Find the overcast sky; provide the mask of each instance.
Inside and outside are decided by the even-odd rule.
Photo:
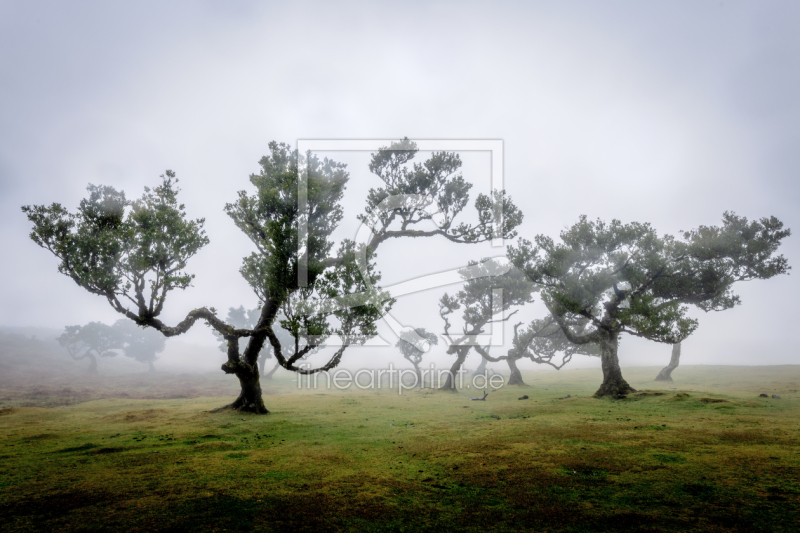
[[[502,139],[506,188],[526,215],[520,235],[556,234],[581,216],[649,222],[663,234],[719,222],[726,209],[751,218],[774,215],[797,231],[800,194],[800,3],[793,1],[414,2],[392,3],[12,1],[0,1],[0,283],[0,326],[54,326],[118,319],[105,302],[56,272],[56,259],[32,243],[21,205],[59,202],[74,210],[89,183],[114,185],[135,199],[168,168],[177,171],[189,215],[204,218],[211,243],[189,265],[197,277],[193,288],[169,300],[163,319],[174,324],[195,306],[255,306],[256,299],[238,273],[241,258],[253,248],[221,210],[247,182],[271,139],[295,144],[298,139]],[[787,333],[795,328],[798,274],[736,286],[744,305],[720,314],[698,314],[700,329],[684,345],[685,364],[800,364],[800,354]],[[378,265],[389,283],[462,265],[469,259],[503,253],[497,248],[417,241],[387,243],[379,250]],[[368,153],[346,153],[337,159],[347,162],[352,175],[340,237],[353,237],[367,187],[381,185],[367,170]],[[392,314],[403,324],[440,330],[435,300],[450,286],[401,299]],[[669,347],[626,338],[619,349],[623,365],[666,363]],[[488,188],[488,155],[466,154],[465,176],[479,191]],[[797,269],[800,258],[799,236],[792,236],[781,251]],[[199,325],[188,340],[213,343],[213,337]]]

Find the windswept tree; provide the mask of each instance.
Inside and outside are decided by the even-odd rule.
[[[259,382],[258,357],[267,341],[280,365],[290,371],[306,374],[330,370],[338,365],[346,348],[375,334],[375,322],[391,307],[391,297],[375,287],[380,277],[374,262],[377,245],[392,238],[437,236],[459,243],[483,242],[499,236],[511,239],[522,215],[501,190],[476,197],[477,223],[457,221],[468,202],[471,185],[460,175],[461,161],[457,154],[436,151],[424,163],[412,163],[418,147],[407,139],[380,150],[372,158],[369,168],[384,184],[368,191],[366,213],[359,218],[372,232],[361,242],[345,240],[336,249],[330,237],[343,216],[341,203],[348,177],[345,165],[307,153],[302,155],[285,144],[269,143],[270,153],[260,160],[261,171],[249,177],[255,193],[240,191],[237,199],[224,208],[235,224],[252,242],[256,250],[244,259],[240,272],[262,303],[260,315],[254,328],[237,328],[220,319],[213,308],[192,309],[181,322],[171,327],[159,319],[171,291],[188,289],[194,276],[186,271],[187,263],[208,241],[203,229],[204,219],[190,220],[177,200],[178,190],[174,172],[168,171],[159,186],[146,190],[142,198],[130,203],[122,192],[107,186],[91,186],[75,214],[58,204],[22,207],[33,226],[32,240],[58,257],[58,270],[89,291],[106,299],[115,310],[139,325],[152,327],[168,337],[183,334],[200,319],[221,334],[227,343],[227,359],[221,369],[238,377],[242,392],[229,408],[256,413],[267,413]],[[312,369],[298,363],[304,356],[334,336],[340,343],[326,362]],[[275,330],[279,311],[286,317],[278,322],[293,338],[292,348],[285,351]],[[243,352],[239,347],[239,338],[249,338]]]
[[[681,351],[681,342],[678,342],[672,345],[671,358],[669,364],[662,369],[656,377],[654,381],[672,381],[671,373],[679,366]]]
[[[470,350],[474,347],[480,348],[481,341],[478,336],[486,333],[485,326],[502,327],[502,322],[508,321],[518,310],[507,313],[512,308],[531,302],[535,287],[523,273],[503,262],[491,259],[480,262],[471,261],[460,273],[467,280],[461,290],[451,296],[445,293],[439,301],[440,315],[444,323],[445,337],[449,343],[447,353],[457,357],[446,376],[445,382],[439,389],[456,391],[456,379]],[[460,334],[451,333],[453,314],[461,309]]]
[[[57,339],[58,343],[65,348],[74,360],[89,359],[88,373],[94,375],[98,373],[97,362],[97,357],[112,357],[117,355],[117,350],[122,348],[120,335],[112,327],[100,322],[91,322],[83,326],[77,325],[66,327],[64,332]]]
[[[425,353],[429,352],[430,346],[438,344],[438,336],[434,333],[429,332],[424,328],[415,328],[401,333],[395,347],[399,349],[404,358],[410,362],[414,367],[417,378],[417,382],[420,388],[424,387],[424,381],[419,366]]]
[[[688,316],[689,304],[707,312],[729,309],[740,303],[739,297],[732,292],[734,282],[769,278],[789,271],[786,258],[776,252],[782,240],[791,234],[775,216],[754,221],[726,212],[720,226],[702,226],[695,230],[683,232],[678,239],[668,235],[659,237],[650,224],[590,221],[584,216],[575,225],[560,234],[561,243],[542,235],[537,236],[534,243],[524,240],[516,247],[509,247],[509,256],[516,267],[524,271],[532,281],[541,287],[541,297],[566,337],[575,344],[596,344],[601,352],[603,383],[594,395],[618,397],[634,391],[622,376],[617,354],[620,335],[624,333],[674,345],[684,339],[696,329],[698,321]],[[586,320],[588,331],[578,331],[572,326]]]
[[[147,328],[138,326],[133,322],[127,319],[119,319],[114,324],[112,328],[117,336],[122,353],[125,357],[129,357],[138,362],[148,364],[148,369],[151,373],[155,371],[154,363],[158,358],[158,354],[164,351],[166,344],[164,336],[153,328]]]

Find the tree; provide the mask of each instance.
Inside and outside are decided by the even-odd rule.
[[[256,193],[239,192],[236,200],[224,207],[236,226],[251,240],[256,250],[244,259],[240,272],[262,302],[261,313],[254,328],[237,328],[217,317],[214,308],[194,308],[174,327],[158,319],[172,290],[188,288],[194,276],[185,270],[188,262],[208,241],[203,229],[204,219],[188,220],[183,204],[178,204],[177,178],[168,170],[159,186],[148,190],[138,201],[128,202],[124,193],[107,186],[88,186],[89,195],[72,214],[59,204],[22,207],[33,227],[32,240],[59,258],[59,271],[93,294],[106,298],[113,309],[139,325],[152,327],[168,337],[183,334],[200,319],[221,334],[227,343],[227,360],[221,368],[239,379],[241,392],[230,408],[256,413],[268,413],[262,398],[257,361],[265,342],[269,342],[281,367],[304,374],[330,370],[338,365],[345,350],[375,334],[375,321],[386,313],[394,301],[375,286],[380,277],[373,259],[379,244],[392,238],[439,236],[458,243],[477,243],[499,236],[511,239],[522,215],[502,190],[476,197],[477,224],[456,223],[468,201],[471,185],[461,177],[459,155],[438,151],[422,164],[412,163],[418,147],[406,138],[374,153],[368,168],[385,183],[368,192],[366,210],[359,218],[372,232],[364,242],[343,241],[334,253],[330,237],[343,215],[341,201],[349,175],[343,164],[292,150],[287,144],[269,143],[270,154],[260,160],[261,171],[249,177]],[[334,335],[341,343],[326,363],[314,368],[296,365],[300,359]],[[293,335],[293,347],[285,352],[274,328],[279,311],[287,317],[278,324]],[[249,339],[241,354],[238,340]]]
[[[116,350],[122,348],[120,336],[111,326],[98,322],[91,322],[83,326],[75,325],[66,327],[64,332],[57,339],[58,343],[67,350],[71,357],[75,360],[89,359],[90,363],[87,373],[97,375],[97,357],[112,357],[117,355]]]
[[[512,345],[505,356],[492,357],[487,347],[476,346],[476,350],[482,357],[485,362],[498,362],[505,359],[511,372],[507,385],[516,385],[527,386],[524,381],[517,365],[517,361],[526,358],[538,364],[546,364],[558,370],[564,367],[577,354],[595,356],[600,354],[594,345],[580,345],[570,342],[552,315],[544,319],[536,319],[530,322],[527,327],[521,329],[522,322],[515,324]],[[581,330],[585,329],[588,321],[581,320],[571,326]],[[561,358],[557,360],[559,353]]]
[[[119,319],[114,324],[112,329],[118,337],[122,354],[138,362],[147,363],[150,373],[155,371],[154,363],[158,358],[157,354],[163,352],[165,348],[165,337],[155,330],[151,328],[143,328],[126,319]]]
[[[595,396],[620,397],[635,390],[622,377],[617,354],[620,335],[624,333],[675,345],[697,328],[697,321],[687,316],[689,304],[707,312],[729,309],[741,302],[731,290],[734,282],[769,278],[789,271],[785,257],[775,254],[782,240],[791,234],[775,216],[754,221],[726,212],[720,226],[702,226],[695,230],[682,232],[680,239],[667,235],[660,238],[650,224],[590,221],[583,215],[578,223],[560,234],[561,244],[541,234],[535,238],[535,244],[523,239],[518,246],[509,248],[509,256],[515,266],[525,272],[532,281],[541,287],[542,299],[567,338],[575,344],[596,344],[600,350],[604,379]],[[588,331],[576,331],[573,325],[582,319],[588,321]]]
[[[256,325],[261,312],[261,308],[255,308],[247,310],[242,305],[237,308],[230,307],[225,321],[236,328],[252,329]],[[265,343],[260,353],[258,362],[260,376],[264,379],[271,379],[274,374],[280,366],[280,363],[276,363],[270,371],[265,373],[266,361],[273,358],[271,345]],[[294,339],[289,332],[282,328],[278,327],[275,332],[285,351],[291,349],[292,344]],[[220,339],[219,350],[227,354],[227,343],[219,332],[215,330],[212,332]],[[278,323],[286,318],[279,313],[277,319]]]
[[[414,368],[420,388],[424,387],[423,377],[419,367],[423,356],[429,350],[430,346],[438,344],[438,335],[429,332],[423,328],[416,328],[401,332],[399,339],[395,346],[399,349],[404,358],[410,362]]]
[[[671,359],[668,365],[661,370],[655,379],[655,381],[672,381],[671,372],[679,366],[681,351],[681,342],[676,342],[672,347]]]
[[[447,375],[445,383],[439,389],[456,391],[455,375],[457,376],[469,352],[473,347],[480,348],[477,336],[484,333],[484,328],[492,322],[497,327],[501,327],[501,323],[510,319],[517,311],[506,314],[509,309],[531,302],[535,287],[521,272],[498,260],[485,259],[481,262],[471,261],[460,273],[467,280],[461,290],[453,296],[445,293],[439,301],[440,315],[445,324],[445,337],[449,342],[447,353],[456,355],[456,359]],[[458,309],[463,309],[461,317],[461,336],[455,339],[451,335],[451,315]],[[487,358],[496,361],[500,359]]]

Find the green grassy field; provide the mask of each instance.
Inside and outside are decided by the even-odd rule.
[[[628,368],[624,373],[633,386],[644,391],[625,400],[600,400],[589,397],[601,380],[599,370],[580,369],[525,374],[529,388],[508,387],[491,393],[485,402],[468,401],[474,390],[456,394],[423,390],[398,395],[396,391],[298,391],[290,381],[269,383],[268,416],[209,411],[232,398],[145,399],[109,398],[50,408],[12,406],[25,404],[7,396],[0,414],[0,531],[549,531],[691,531],[794,532],[800,530],[800,366],[764,367],[680,367],[673,385],[650,382],[658,368]],[[781,399],[759,398],[759,393],[778,394]]]

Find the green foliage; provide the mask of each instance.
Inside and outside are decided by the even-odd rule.
[[[369,166],[371,172],[386,183],[383,187],[370,189],[364,215],[359,215],[359,220],[372,227],[379,239],[403,236],[418,236],[441,235],[454,242],[473,243],[490,240],[494,237],[512,238],[516,236],[515,228],[522,222],[522,213],[503,191],[492,191],[491,195],[479,194],[475,202],[478,219],[478,224],[456,223],[456,219],[467,205],[472,184],[465,181],[460,171],[462,163],[457,153],[435,152],[423,163],[412,163],[418,151],[417,144],[407,138],[379,150],[373,157]],[[408,229],[425,222],[434,222],[438,229],[427,231]],[[493,225],[496,221],[500,223],[493,235]],[[391,229],[395,223],[401,228],[396,230]]]
[[[491,259],[484,259],[480,262],[470,261],[467,267],[461,271],[461,275],[467,279],[462,289],[453,296],[445,293],[439,301],[440,314],[445,321],[446,331],[450,329],[449,315],[462,308],[462,324],[463,340],[483,332],[483,327],[492,321],[495,316],[512,308],[532,301],[536,288],[521,271]],[[502,291],[502,298],[494,298],[492,291],[498,289]]]
[[[127,200],[124,193],[108,186],[88,185],[89,196],[81,202],[77,212],[71,214],[57,202],[49,206],[24,206],[22,210],[34,226],[31,237],[36,244],[52,252],[60,261],[58,269],[88,291],[106,297],[118,311],[125,311],[118,298],[125,298],[135,305],[140,319],[155,318],[161,313],[168,291],[188,288],[193,276],[185,271],[186,262],[208,242],[203,229],[204,219],[188,220],[183,205],[177,203],[177,180],[173,171],[167,171],[159,186],[151,190],[146,188],[142,198],[132,203]]]
[[[250,181],[256,188],[256,193],[252,195],[240,190],[238,200],[225,206],[225,211],[255,245],[258,251],[244,259],[241,273],[262,301],[270,299],[281,301],[298,288],[298,261],[304,251],[307,257],[307,281],[312,284],[325,268],[325,262],[333,244],[329,239],[342,217],[341,199],[349,176],[344,165],[327,159],[321,160],[309,152],[304,157],[284,143],[270,142],[270,154],[260,160],[261,172],[250,176]],[[299,205],[298,191],[301,184],[305,185],[307,193],[306,204],[309,215],[305,219]],[[301,246],[300,222],[307,226],[306,247]]]
[[[122,348],[123,342],[118,330],[100,322],[91,322],[83,326],[75,325],[66,327],[64,332],[57,339],[58,343],[67,350],[74,358],[83,353],[91,353],[97,356],[106,357],[112,357],[117,355],[116,350]]]
[[[424,328],[414,328],[401,332],[395,347],[399,349],[404,358],[413,364],[417,368],[430,345],[438,345],[438,337],[435,333],[429,332]]]
[[[561,233],[561,243],[539,234],[533,243],[524,239],[517,247],[509,247],[509,256],[516,267],[524,270],[531,280],[541,286],[543,300],[567,334],[573,333],[573,341],[593,342],[598,339],[598,331],[624,332],[661,342],[673,344],[681,341],[695,330],[698,322],[688,316],[688,305],[694,305],[705,311],[728,309],[738,304],[740,299],[730,290],[736,281],[769,278],[789,271],[785,257],[775,254],[781,241],[791,234],[775,217],[751,221],[731,213],[725,213],[720,227],[703,227],[683,233],[680,240],[668,235],[659,237],[650,224],[590,221],[584,216],[575,225]],[[588,325],[589,331],[574,332],[565,320]]]

